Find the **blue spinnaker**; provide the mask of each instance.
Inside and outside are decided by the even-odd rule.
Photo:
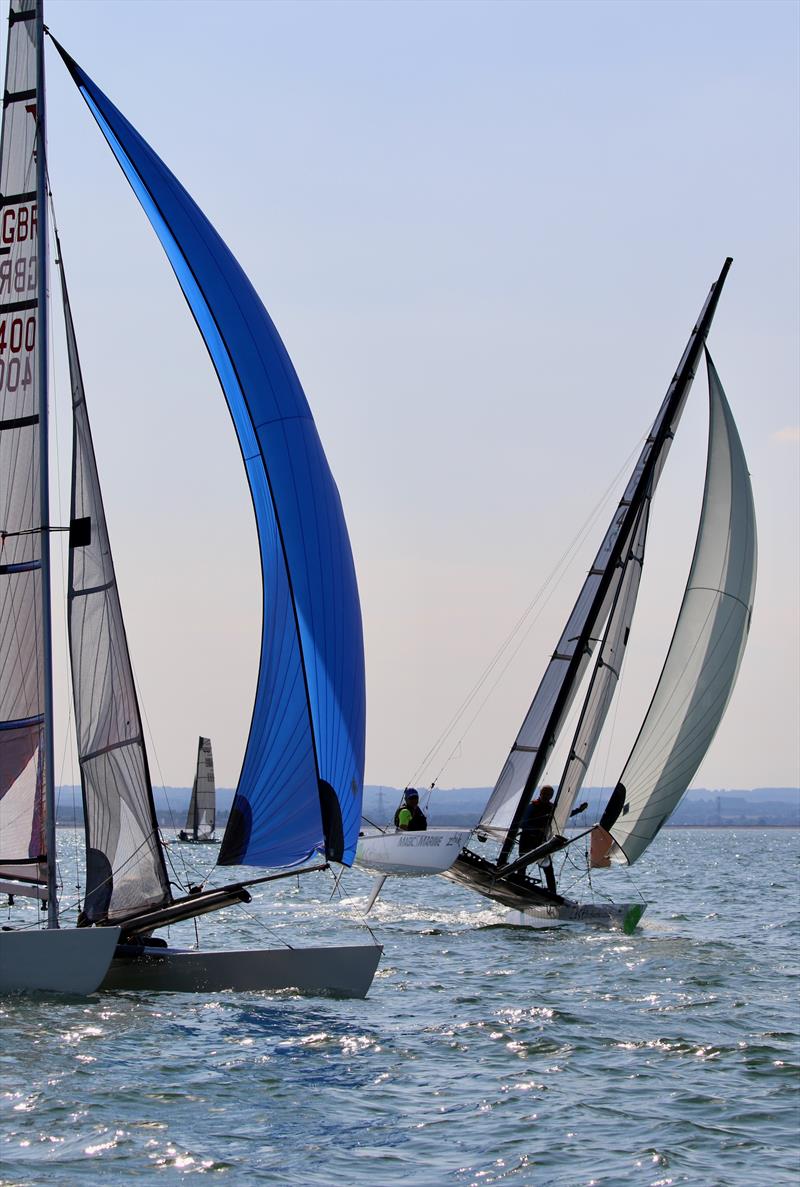
[[[221,848],[220,864],[294,865],[322,848],[331,859],[352,864],[361,818],[365,737],[365,682],[362,625],[355,570],[340,499],[299,379],[268,313],[240,265],[197,205],[144,139],[56,41],[61,54],[164,247],[211,356],[234,421],[250,485],[260,544],[264,597],[260,666],[251,727],[231,816]]]

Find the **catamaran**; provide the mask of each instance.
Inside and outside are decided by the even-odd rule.
[[[177,839],[181,842],[197,844],[216,844],[215,830],[216,826],[216,795],[213,757],[210,739],[201,736],[199,740],[196,768],[185,828],[180,831]]]
[[[353,861],[361,817],[365,729],[365,690],[362,627],[355,571],[341,502],[298,377],[268,314],[241,267],[191,197],[134,127],[61,46],[56,47],[163,245],[219,377],[241,448],[255,512],[263,577],[263,622],[255,705],[238,785],[218,864],[268,867],[271,873],[217,887],[200,886],[175,895],[156,820],[149,766],[109,540],[60,242],[55,235],[70,373],[73,421],[72,493],[69,525],[53,523],[49,502],[48,397],[49,324],[48,295],[49,216],[42,0],[11,0],[0,160],[0,686],[0,891],[47,901],[46,927],[0,929],[0,991],[51,990],[81,993],[120,988],[186,990],[295,988],[363,997],[372,981],[382,949],[372,944],[234,951],[178,950],[154,934],[158,929],[250,899],[253,885]],[[85,824],[86,882],[76,926],[61,928],[55,821],[50,541],[61,529],[69,531],[68,625],[76,731]]]
[[[621,499],[472,839],[443,876],[511,909],[508,921],[522,924],[558,920],[581,920],[635,927],[644,910],[644,903],[579,902],[561,893],[552,866],[555,855],[589,836],[589,863],[594,869],[635,862],[647,849],[678,804],[710,746],[735,685],[750,626],[756,578],[756,525],[752,491],[744,452],[728,402],[705,343],[730,265],[728,258],[710,292]],[[596,827],[571,837],[567,827],[618,684],[639,590],[652,499],[703,352],[708,373],[709,431],[704,496],[689,578],[663,669],[634,746]],[[590,677],[543,840],[526,852],[526,815],[585,674]]]

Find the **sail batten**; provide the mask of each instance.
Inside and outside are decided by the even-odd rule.
[[[62,56],[164,247],[217,371],[238,435],[256,516],[264,583],[262,643],[255,704],[240,779],[220,855],[223,864],[285,865],[305,861],[316,849],[349,865],[353,860],[361,817],[364,756],[365,714],[363,640],[355,570],[339,497],[303,391],[286,351],[262,303],[234,257],[188,194],[140,135],[60,46]]]

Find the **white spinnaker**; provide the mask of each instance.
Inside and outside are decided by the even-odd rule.
[[[14,870],[34,879],[46,876],[38,861],[44,857],[44,699],[42,553],[40,478],[40,381],[37,343],[40,336],[40,313],[37,295],[37,68],[35,4],[32,0],[11,0],[0,159],[1,226],[0,243],[0,872],[14,877]]]
[[[690,575],[669,652],[647,715],[620,779],[625,794],[618,819],[607,828],[616,843],[615,854],[631,863],[640,857],[679,802],[709,748],[736,681],[749,629],[755,587],[757,554],[755,512],[747,464],[733,417],[712,361],[706,351],[710,410],[708,461],[702,510]]]

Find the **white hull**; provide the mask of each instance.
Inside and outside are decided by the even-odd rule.
[[[622,929],[629,935],[635,929],[647,906],[641,903],[605,904],[583,904],[575,902],[565,902],[561,904],[545,904],[528,907],[523,910],[510,910],[505,918],[505,923],[515,926],[542,927],[562,923],[573,923],[577,922]]]
[[[108,972],[120,934],[119,927],[62,929],[34,931],[0,931],[0,994],[15,992],[57,992],[83,995],[95,992]]]
[[[359,839],[356,856],[356,865],[370,872],[381,875],[418,876],[439,874],[450,868],[471,835],[470,829],[430,828],[422,832],[396,831],[361,835]]]
[[[294,989],[306,993],[328,993],[348,997],[364,998],[372,983],[382,951],[379,945],[350,946],[265,950],[198,951],[154,948],[141,955],[114,959],[101,986],[102,990],[138,990],[172,992],[268,991]]]

